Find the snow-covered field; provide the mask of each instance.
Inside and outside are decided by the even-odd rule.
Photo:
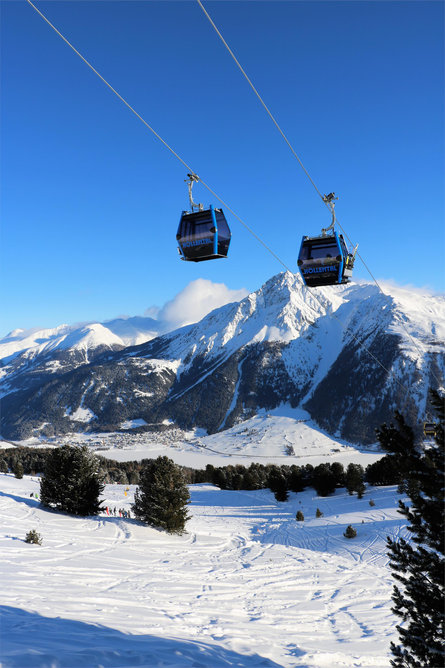
[[[19,444],[30,447],[45,447],[52,444],[86,444],[98,450],[97,454],[118,461],[140,460],[166,455],[180,465],[200,469],[210,463],[215,466],[239,464],[247,466],[253,462],[297,465],[339,462],[346,466],[350,463],[358,463],[365,467],[381,458],[383,454],[377,445],[361,448],[340,438],[334,438],[322,430],[303,409],[284,405],[269,411],[259,410],[257,415],[225,431],[209,435],[201,429],[186,432],[174,427],[165,431],[149,432],[132,435],[131,431],[111,433],[75,433],[55,438],[49,443],[33,437]],[[0,447],[12,447],[10,442],[0,441]]]
[[[389,640],[397,640],[396,619],[390,611],[392,582],[385,552],[385,537],[406,535],[403,518],[398,514],[396,488],[369,488],[361,501],[340,489],[333,497],[319,498],[311,488],[279,504],[269,491],[222,491],[211,485],[192,485],[190,518],[185,535],[171,536],[145,526],[135,520],[112,516],[77,518],[42,509],[31,494],[39,491],[38,478],[15,479],[11,474],[0,474],[0,548],[2,556],[1,656],[3,668],[184,667],[202,668],[237,667],[389,667]],[[107,485],[104,492],[105,506],[128,509],[133,501],[134,486]],[[43,536],[43,546],[25,544],[24,539],[28,530],[35,529]],[[342,534],[349,523],[357,529],[357,538],[348,541]],[[296,510],[303,510],[305,522],[295,522]],[[315,516],[317,506],[325,515],[317,520]]]

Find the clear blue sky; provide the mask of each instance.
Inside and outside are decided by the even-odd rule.
[[[24,0],[1,1],[2,25],[2,239],[3,289],[0,336],[13,329],[142,314],[147,307],[165,303],[197,277],[253,291],[283,267],[228,213],[233,235],[230,259],[198,264],[179,261],[175,237],[180,211],[188,206],[185,169],[62,41]],[[321,192],[338,193],[337,216],[376,277],[444,291],[444,3],[425,0],[402,2],[271,2],[208,2],[204,4],[287,135]],[[182,157],[294,271],[302,234],[315,234],[330,221],[328,212],[195,1],[35,1],[36,5],[74,45]],[[209,205],[212,196],[201,186],[195,186],[196,198]],[[357,262],[355,277],[368,280],[367,271]]]

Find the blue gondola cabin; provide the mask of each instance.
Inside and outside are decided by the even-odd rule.
[[[335,231],[333,233],[312,237],[304,236],[301,243],[298,260],[298,265],[305,285],[309,287],[317,287],[347,283],[352,275],[354,260],[354,253],[349,253],[342,235],[338,235]]]
[[[197,211],[183,211],[181,217],[176,237],[178,244],[178,250],[182,260],[197,262],[227,257],[231,237],[231,233],[222,209],[217,209],[210,205],[209,209],[204,209]]]

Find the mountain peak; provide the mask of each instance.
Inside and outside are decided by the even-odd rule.
[[[198,322],[153,339],[151,327],[157,324],[151,319],[118,319],[104,323],[89,323],[76,328],[49,329],[46,340],[40,332],[33,334],[34,347],[10,360],[0,369],[5,396],[3,434],[12,438],[40,430],[62,433],[80,429],[115,430],[130,422],[159,430],[167,419],[183,429],[200,427],[212,433],[248,419],[261,409],[269,410],[283,404],[306,410],[323,429],[353,442],[373,443],[375,426],[392,419],[395,408],[403,409],[417,429],[425,413],[428,388],[442,381],[445,371],[444,341],[445,323],[445,299],[429,296],[425,298],[406,290],[382,293],[376,285],[355,283],[311,290],[302,285],[300,276],[285,272],[273,277],[242,300],[219,307]],[[144,328],[141,342],[136,338],[140,327]],[[124,335],[135,344],[128,349]],[[79,416],[89,416],[88,423],[82,423]]]

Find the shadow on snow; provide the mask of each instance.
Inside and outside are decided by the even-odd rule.
[[[221,668],[225,667],[268,668],[279,668],[278,664],[257,654],[247,655],[206,642],[192,641],[176,638],[165,638],[148,635],[131,635],[108,627],[56,617],[50,618],[9,606],[0,606],[0,633],[3,668],[71,668],[75,666],[129,668],[162,666],[166,668]]]

